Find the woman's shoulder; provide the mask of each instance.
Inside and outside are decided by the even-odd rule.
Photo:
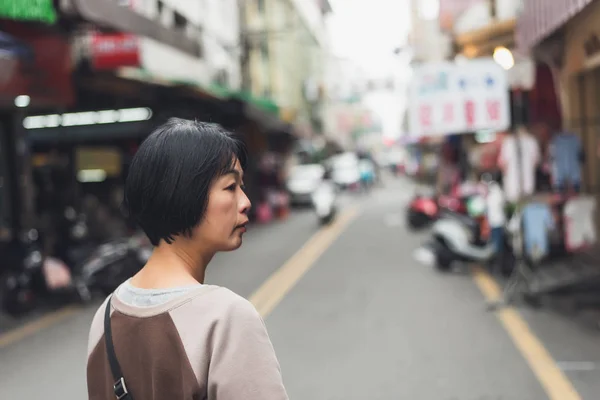
[[[204,295],[200,295],[193,297],[189,303],[183,306],[192,308],[198,311],[202,310],[204,313],[208,311],[212,314],[221,318],[226,317],[249,318],[260,318],[260,315],[252,303],[247,299],[241,296],[229,289],[221,286],[208,285],[207,290]]]
[[[252,303],[248,300],[229,289],[219,286],[207,285],[206,290],[197,294],[196,296],[191,297],[189,301],[182,304],[176,309],[170,310],[172,317],[178,314],[193,315],[202,315],[204,320],[223,322],[229,319],[256,320],[261,320],[260,315]]]

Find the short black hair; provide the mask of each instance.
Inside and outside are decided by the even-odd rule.
[[[192,229],[200,223],[206,211],[210,187],[214,180],[232,170],[237,159],[242,167],[246,169],[247,157],[244,144],[232,134],[217,124],[200,122],[175,118],[171,118],[166,123],[155,129],[141,145],[131,163],[125,187],[124,205],[130,217],[141,227],[153,245],[157,246],[161,240],[171,244],[177,235],[191,235]]]

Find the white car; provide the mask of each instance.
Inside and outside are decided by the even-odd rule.
[[[292,167],[286,185],[290,196],[291,204],[301,204],[305,205],[312,204],[312,195],[319,187],[323,181],[325,173],[325,168],[319,164],[309,164],[305,165],[299,165]]]
[[[329,160],[329,164],[332,172],[332,179],[336,185],[342,188],[346,188],[360,185],[361,177],[359,158],[353,153],[345,153],[334,157]]]

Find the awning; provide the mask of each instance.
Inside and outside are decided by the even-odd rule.
[[[591,0],[529,0],[523,2],[523,10],[517,22],[517,34],[516,40],[518,50],[522,52],[528,52],[541,41],[547,37],[562,26],[593,1]]]
[[[158,21],[154,21],[131,9],[120,5],[115,0],[66,0],[61,2],[61,10],[68,14],[74,14],[87,21],[122,32],[126,32],[150,38],[197,57],[201,57],[201,46],[199,41],[191,39],[182,32],[170,29],[164,26]]]
[[[265,112],[275,115],[279,115],[279,106],[273,101],[271,99],[254,96],[252,94],[245,92],[239,92],[232,95],[233,98],[236,98],[250,104],[259,109]]]

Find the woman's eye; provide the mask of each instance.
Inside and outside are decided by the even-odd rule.
[[[226,190],[233,191],[235,191],[237,184],[233,184],[227,187],[226,186]]]
[[[242,190],[243,191],[247,190],[246,189],[246,185],[245,184],[241,184],[243,185],[240,185],[240,187]]]

